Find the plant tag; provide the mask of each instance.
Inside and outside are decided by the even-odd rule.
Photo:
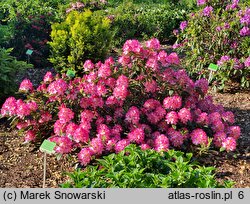
[[[66,74],[69,78],[73,78],[75,75],[75,71],[71,70],[68,70]]]
[[[218,69],[218,65],[211,63],[208,68],[209,70],[213,71],[217,71]]]
[[[33,50],[28,49],[26,52],[27,55],[32,55],[33,51]]]
[[[41,146],[40,147],[40,151],[50,154],[54,153],[55,151],[54,150],[54,146],[55,148],[56,144],[57,143],[51,142],[48,140],[44,140]]]

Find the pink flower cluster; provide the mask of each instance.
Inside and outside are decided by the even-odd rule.
[[[116,63],[112,58],[108,58],[104,63],[100,62],[95,64],[89,60],[84,63],[83,68],[84,75],[81,77],[69,78],[65,75],[53,77],[51,73],[46,74],[42,83],[32,94],[27,92],[27,100],[17,100],[13,97],[8,98],[2,106],[1,115],[7,117],[17,116],[17,128],[25,133],[25,142],[34,141],[40,130],[44,136],[57,144],[55,150],[59,154],[67,154],[78,151],[78,159],[84,165],[90,164],[92,158],[111,152],[119,152],[132,143],[140,145],[142,149],[154,149],[158,151],[167,151],[171,148],[183,148],[186,144],[201,145],[207,145],[209,137],[213,138],[215,147],[223,147],[228,151],[233,151],[236,147],[236,142],[240,135],[240,128],[234,125],[234,116],[232,112],[224,110],[222,106],[213,104],[211,97],[207,96],[208,83],[204,78],[195,82],[190,79],[185,71],[181,69],[175,70],[171,68],[178,65],[179,59],[176,53],[167,54],[161,47],[158,39],[152,39],[142,44],[136,40],[130,40],[125,43],[121,57]],[[26,91],[31,90],[32,85],[27,80],[22,83],[20,91]]]

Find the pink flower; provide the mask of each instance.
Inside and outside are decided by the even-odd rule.
[[[226,151],[234,151],[236,148],[236,142],[235,138],[229,137],[228,137],[224,139],[222,143],[222,147],[226,149]]]
[[[179,120],[178,114],[174,111],[172,111],[168,113],[167,114],[165,118],[165,119],[167,123],[167,124],[176,125],[178,122],[178,118]]]
[[[111,88],[112,89],[115,87],[116,81],[114,78],[110,77],[105,80],[105,84]]]
[[[151,149],[151,148],[148,144],[144,143],[145,144],[141,144],[140,146],[142,150],[144,150]]]
[[[146,92],[149,93],[155,93],[157,91],[158,87],[157,82],[154,80],[150,80],[152,81],[148,81],[144,83],[145,89]]]
[[[67,137],[57,137],[57,140],[55,141],[57,145],[55,148],[55,150],[57,153],[66,154],[71,152],[73,144],[71,140]]]
[[[122,108],[118,108],[115,110],[114,117],[116,120],[123,117],[124,115],[124,110]]]
[[[32,111],[36,111],[38,108],[38,106],[36,102],[34,101],[29,101],[31,102],[27,102],[28,109],[30,109]]]
[[[203,11],[203,16],[209,17],[213,11],[213,7],[211,6],[206,6]]]
[[[104,142],[110,139],[111,132],[108,126],[104,124],[100,124],[97,129],[97,138],[102,139],[100,140]]]
[[[187,124],[188,121],[192,121],[192,118],[190,110],[186,108],[182,108],[178,113],[179,118],[182,123]]]
[[[131,106],[126,114],[126,119],[124,119],[128,122],[136,125],[139,124],[140,116],[140,112],[138,108],[134,106],[132,106],[132,108]]]
[[[76,143],[81,143],[79,142],[83,143],[87,143],[89,139],[89,132],[81,127],[78,127],[73,134],[73,138]]]
[[[146,63],[146,66],[150,68],[152,68],[152,70],[157,71],[159,67],[158,61],[156,57],[149,57]]]
[[[37,91],[40,92],[45,92],[47,88],[46,85],[47,84],[42,84],[38,86]]]
[[[27,122],[18,122],[16,126],[17,129],[19,130],[23,129],[27,127],[29,127],[30,124]]]
[[[74,133],[79,126],[76,124],[72,122],[68,124],[66,128],[66,136],[70,138],[72,138],[74,134]]]
[[[95,96],[93,96],[89,98],[89,101],[93,109],[94,108],[95,109],[99,107],[102,108],[104,104],[103,98],[101,97]]]
[[[183,46],[184,45],[180,43],[178,44],[179,43],[174,43],[172,46],[173,49],[176,49]]]
[[[97,78],[97,72],[91,71],[93,72],[91,72],[88,74],[84,75],[84,77],[83,77],[86,81],[86,82],[90,83],[94,83]]]
[[[131,142],[127,139],[121,139],[123,140],[118,141],[115,146],[115,152],[118,153],[125,149],[125,147],[127,147],[130,143]]]
[[[164,118],[166,114],[166,110],[161,106],[158,106],[155,110],[154,112],[156,115],[158,119],[158,122]]]
[[[91,60],[86,60],[83,66],[84,68],[84,70],[85,72],[90,71],[94,69],[94,65]]]
[[[121,135],[119,134],[121,133],[123,129],[121,125],[117,124],[115,125],[114,126],[111,131],[111,134],[113,137],[117,135]]]
[[[198,128],[198,129],[193,130],[190,135],[191,137],[191,141],[192,139],[193,144],[197,145],[204,144],[202,145],[207,145],[208,143],[208,138],[206,132],[205,132],[201,129]]]
[[[114,96],[109,96],[106,100],[105,104],[108,106],[112,106],[118,104],[119,104],[119,103],[118,99]]]
[[[92,153],[92,154],[101,155],[104,149],[104,147],[101,139],[99,138],[93,138],[90,143],[90,149]]]
[[[47,72],[44,77],[43,79],[44,83],[51,82],[52,82],[54,77],[53,76],[51,72]]]
[[[59,109],[58,118],[59,116],[59,121],[62,123],[66,123],[73,119],[74,117],[74,113],[71,109],[64,107],[66,106],[61,106]]]
[[[25,138],[25,142],[27,142],[34,141],[36,137],[35,132],[31,130],[28,130],[26,133],[24,140]]]
[[[31,110],[29,108],[27,104],[20,99],[16,101],[16,108],[17,106],[16,111],[17,116],[21,117],[19,118],[24,118],[26,116],[30,115]]]
[[[54,124],[54,133],[57,135],[63,135],[61,134],[65,133],[66,129],[66,124],[61,123],[60,120],[57,120]]]
[[[245,26],[240,30],[240,35],[243,36],[250,36],[250,31],[249,27]]]
[[[217,61],[218,66],[219,65],[222,65],[227,62],[231,59],[229,56],[225,55],[226,56],[222,56],[219,61]]]
[[[79,127],[80,127],[84,129],[89,132],[90,131],[92,127],[91,126],[91,122],[87,121],[84,121],[80,123]]]
[[[129,65],[129,64],[131,61],[129,56],[121,56],[120,58],[119,56],[118,62],[123,66]]]
[[[59,79],[53,82],[48,86],[47,91],[50,93],[48,94],[55,95],[64,95],[64,94],[68,87],[67,83],[62,79]]]
[[[154,146],[155,150],[159,152],[162,151],[168,151],[169,147],[169,139],[163,134],[156,136],[156,139],[154,141]]]
[[[182,98],[180,96],[176,95],[177,96],[167,97],[165,98],[163,102],[163,105],[165,109],[174,110],[181,108],[182,104]]]
[[[216,112],[214,112],[208,115],[209,123],[210,124],[218,123],[216,122],[221,120],[221,117],[220,113]]]
[[[183,135],[178,131],[174,130],[169,134],[170,140],[170,141],[174,147],[179,147],[183,144],[184,140],[184,139]]]
[[[178,53],[173,52],[175,53],[171,53],[171,54],[167,56],[166,62],[170,64],[174,64],[179,65],[180,64],[180,60],[177,54]]]
[[[211,127],[214,132],[220,132],[224,131],[225,127],[224,123],[220,120],[217,121],[213,123],[212,123]]]
[[[236,140],[240,137],[241,131],[239,126],[230,126],[228,129],[227,134],[228,132],[228,136],[234,138]]]
[[[17,102],[15,98],[14,97],[10,97],[8,98],[7,98],[3,105],[1,109],[1,115],[4,116],[14,116],[16,114],[17,108],[16,102]]]
[[[154,99],[149,99],[144,103],[143,107],[148,111],[154,111],[152,110],[157,109],[155,108],[161,105],[161,104],[158,100]]]
[[[167,54],[164,50],[163,50],[159,52],[158,56],[158,60],[161,62],[162,66],[166,66],[168,64],[166,60],[167,60],[168,55]]]
[[[100,96],[105,96],[107,92],[107,90],[105,86],[106,85],[99,84],[95,87],[97,88],[96,92],[97,90],[97,95]]]
[[[197,0],[197,5],[200,6],[205,4],[206,2],[206,0]]]
[[[128,87],[129,83],[129,81],[128,77],[127,77],[124,75],[120,75],[117,80],[116,82],[116,86],[119,87],[121,86]]]
[[[152,39],[151,39],[147,41],[146,42],[146,47],[150,49],[155,49],[156,50],[160,49],[160,43],[158,39],[154,38]]]
[[[216,132],[218,133],[214,134],[214,138],[213,141],[216,147],[221,147],[222,145],[222,143],[226,137],[226,134],[223,132]]]
[[[245,60],[244,64],[246,67],[250,67],[250,56]]]
[[[180,28],[182,31],[187,27],[188,23],[187,21],[182,21],[180,24]]]
[[[109,140],[106,142],[106,150],[109,151],[114,151],[115,146],[117,141],[115,141],[117,140],[113,138]]]
[[[86,122],[91,122],[93,120],[94,116],[94,115],[93,111],[89,110],[85,110],[81,112],[81,123]]]
[[[157,114],[155,113],[157,112],[150,112],[152,113],[148,113],[147,116],[147,120],[152,124],[157,124],[159,121],[160,120]]]
[[[102,78],[106,78],[110,76],[111,75],[111,71],[110,66],[106,64],[102,64],[98,70],[98,77]]]
[[[40,123],[44,123],[49,121],[52,120],[52,115],[48,112],[43,112],[41,115],[41,117],[38,122]]]
[[[137,128],[135,129],[129,133],[128,134],[128,138],[130,142],[134,142],[138,144],[142,144],[144,140],[144,132],[142,128]]]
[[[114,97],[121,100],[125,100],[128,95],[128,92],[127,87],[123,86],[119,86],[121,87],[115,87],[113,93]]]
[[[114,65],[115,61],[114,61],[113,57],[109,57],[109,58],[105,60],[105,64],[109,66]]]
[[[89,98],[81,98],[80,101],[80,107],[85,109],[86,108],[87,108],[91,105],[90,102]]]
[[[143,48],[139,41],[137,40],[127,40],[124,45],[123,48],[123,53],[126,55],[130,53],[128,52],[133,52],[137,54],[141,53],[143,49]]]
[[[197,117],[196,121],[198,124],[206,126],[204,125],[208,125],[208,117],[207,113],[203,112]]]
[[[221,116],[224,121],[229,123],[232,124],[235,122],[234,118],[234,114],[230,111],[229,111],[222,113],[222,115]]]
[[[30,92],[28,91],[33,91],[33,85],[29,79],[24,79],[21,83],[19,89],[19,91]]]
[[[206,79],[202,78],[202,79],[196,81],[195,84],[195,89],[201,90],[200,91],[204,94],[206,94],[208,90],[208,81]]]
[[[83,148],[78,154],[78,159],[82,165],[86,166],[90,163],[91,159],[91,150],[88,148]]]

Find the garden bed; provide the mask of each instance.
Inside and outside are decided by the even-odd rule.
[[[239,93],[211,93],[211,94],[216,102],[222,104],[226,109],[230,110],[235,114],[236,120],[236,124],[241,127],[242,135],[238,142],[237,150],[235,152],[227,154],[225,152],[219,153],[211,153],[202,157],[199,159],[202,164],[207,166],[212,165],[217,167],[216,172],[216,176],[218,180],[223,179],[229,179],[235,182],[235,187],[250,187],[250,126],[249,122],[250,114],[250,92],[241,92]],[[21,136],[18,136],[16,131],[11,131],[2,123],[0,130],[0,172],[1,176],[0,183],[0,187],[29,187],[33,188],[42,187],[43,169],[43,153],[40,152],[36,146],[30,144],[28,145],[23,145],[23,141]],[[64,157],[58,161],[53,155],[47,157],[47,174],[46,187],[58,187],[58,184],[62,183],[68,178],[62,174],[64,172],[73,171],[76,163],[77,159],[68,160]]]

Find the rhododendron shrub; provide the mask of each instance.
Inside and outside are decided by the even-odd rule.
[[[234,82],[238,82],[244,87],[250,87],[250,8],[246,1],[232,0],[219,1],[217,0],[205,0],[203,1],[197,1],[197,5],[200,6],[196,13],[191,13],[187,21],[181,22],[179,31],[175,29],[174,33],[177,37],[177,41],[173,47],[182,53],[184,50],[186,57],[182,59],[185,66],[190,75],[194,78],[200,78],[202,77],[209,78],[210,71],[208,67],[210,63],[218,64],[219,68],[218,71],[214,72],[211,79],[213,86],[224,90],[226,82],[230,81]]]
[[[240,128],[234,125],[234,116],[232,112],[224,110],[223,106],[214,104],[211,97],[207,96],[208,86],[207,80],[203,79],[196,81],[191,80],[185,71],[179,65],[180,61],[176,53],[165,53],[157,39],[152,39],[142,44],[136,40],[129,40],[124,44],[121,55],[116,61],[110,57],[103,62],[93,63],[88,59],[84,64],[82,70],[83,76],[71,79],[64,75],[58,75],[54,76],[49,72],[44,76],[44,80],[36,90],[27,78],[22,82],[19,90],[28,97],[24,100],[9,97],[2,107],[1,112],[2,117],[13,117],[17,128],[23,133],[25,142],[35,142],[47,138],[57,144],[55,149],[57,153],[64,154],[78,152],[79,161],[84,165],[88,164],[92,158],[111,152],[119,152],[132,143],[136,144],[143,149],[154,149],[158,151],[167,151],[172,148],[184,149],[191,146],[195,147],[208,146],[210,140],[213,139],[212,145],[232,152],[236,147],[236,142],[240,135]]]

